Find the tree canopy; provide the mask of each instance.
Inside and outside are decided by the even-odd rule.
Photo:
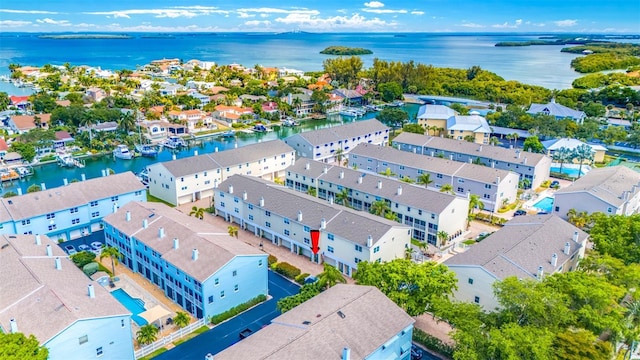
[[[37,339],[32,334],[28,337],[21,333],[4,333],[0,332],[0,358],[6,360],[21,360],[25,359],[36,360],[44,360],[48,359],[48,349],[40,345]]]

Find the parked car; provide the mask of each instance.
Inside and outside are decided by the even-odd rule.
[[[79,252],[86,251],[91,251],[91,247],[87,245],[83,244],[82,244],[78,246],[78,250]]]
[[[73,245],[66,245],[64,248],[67,253],[67,254],[72,255],[78,253]]]
[[[541,215],[547,215],[550,214],[546,211],[540,211],[536,214]]]
[[[518,216],[527,215],[527,212],[525,210],[521,209],[514,211],[514,216]]]
[[[250,325],[250,326],[246,328],[239,333],[239,338],[242,339],[243,339],[251,335],[256,332],[260,329],[259,326],[255,325]]]
[[[559,181],[555,180],[551,182],[550,187],[554,189],[559,188],[560,184],[559,185]]]
[[[481,241],[488,236],[492,234],[491,232],[481,232],[476,238],[476,242],[480,242]]]
[[[413,344],[412,343],[411,350],[411,360],[418,360],[422,359],[423,355],[423,350],[421,349],[417,346]]]
[[[92,248],[97,251],[102,249],[104,246],[104,244],[96,241],[91,243],[91,248]]]

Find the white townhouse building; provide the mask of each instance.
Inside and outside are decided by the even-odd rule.
[[[572,271],[576,269],[579,261],[584,255],[588,234],[569,223],[554,215],[529,215],[515,217],[503,227],[462,253],[455,255],[444,262],[458,277],[458,289],[453,293],[456,300],[479,304],[485,311],[491,311],[500,306],[493,293],[493,283],[514,276],[520,279],[529,279],[540,280],[545,276],[555,273]]]
[[[227,228],[213,225],[185,214],[162,203],[133,202],[128,204],[117,212],[104,219],[106,244],[117,248],[123,256],[121,262],[131,270],[139,274],[161,290],[167,297],[197,318],[207,318],[246,302],[261,294],[268,295],[268,271],[267,254],[255,248],[229,236]]]
[[[178,205],[213,196],[214,189],[223,181],[233,174],[243,174],[273,180],[284,175],[284,170],[295,162],[295,151],[281,140],[265,141],[233,149],[164,162],[157,163],[147,166],[146,171],[149,177],[149,188],[150,194],[174,205]]]
[[[360,143],[368,143],[376,145],[387,145],[389,138],[389,128],[376,119],[354,122],[338,126],[300,133],[290,136],[283,141],[294,148],[298,156],[324,162],[332,162],[336,161],[336,151],[341,150],[342,154],[348,154],[350,150]]]
[[[517,199],[519,175],[514,172],[496,168],[421,155],[399,150],[392,147],[383,147],[366,144],[360,144],[351,151],[349,158],[349,166],[359,170],[378,174],[388,169],[400,179],[408,178],[417,183],[418,179],[425,174],[429,175],[431,182],[426,188],[439,190],[446,184],[451,185],[455,194],[466,198],[471,194],[477,195],[483,203],[485,210],[496,211],[505,203],[514,203]]]
[[[290,251],[306,257],[316,263],[326,262],[336,267],[347,276],[352,276],[352,272],[360,261],[382,262],[404,257],[406,248],[410,247],[411,227],[367,213],[355,210],[310,196],[258,178],[240,175],[235,175],[222,182],[214,193],[216,214],[230,222],[239,224],[242,228],[279,246],[288,247]],[[317,254],[313,254],[310,230],[319,230],[320,234]]]
[[[579,212],[585,211],[590,214],[595,212],[599,212],[609,215],[631,215],[639,212],[640,206],[640,173],[623,166],[615,166],[611,167],[595,168],[568,186],[560,189],[555,193],[553,213],[567,220],[569,210],[574,209]]]
[[[326,359],[388,359],[411,360],[411,342],[414,320],[379,290],[371,286],[338,284],[272,320],[271,323],[256,333],[215,355],[215,360],[237,360]]]
[[[88,180],[68,183],[65,179],[67,185],[12,197],[0,199],[0,234],[44,234],[52,238],[65,241],[81,237],[101,229],[103,217],[113,213],[119,207],[133,201],[146,201],[147,197],[145,187],[132,172],[119,173]]]
[[[394,139],[393,146],[401,150],[434,157],[442,157],[461,162],[478,162],[490,167],[512,171],[520,175],[520,180],[528,180],[531,188],[536,188],[549,178],[552,159],[546,155],[524,151],[520,149],[508,149],[497,146],[478,144],[465,141],[403,132]]]
[[[436,245],[438,240],[437,233],[444,230],[451,238],[461,235],[466,229],[469,200],[422,186],[414,185],[376,174],[360,172],[349,168],[338,166],[331,166],[317,161],[301,159],[286,170],[286,185],[290,188],[306,193],[311,187],[316,190],[318,198],[326,200],[335,200],[345,188],[348,192],[347,204],[354,209],[369,212],[373,203],[381,200],[387,203],[389,210],[395,213],[397,221],[411,227],[413,238]]]
[[[22,333],[27,336],[34,335],[41,345],[49,349],[48,359],[57,360],[102,358],[107,359],[133,359],[134,355],[131,313],[97,282],[90,279],[75,265],[52,239],[43,235],[5,235],[0,235],[0,331],[4,333]]]

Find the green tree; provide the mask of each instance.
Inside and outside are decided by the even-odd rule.
[[[431,180],[431,174],[429,173],[423,173],[418,176],[417,183],[424,186],[426,189],[432,182],[433,184],[433,180]]]
[[[345,156],[344,154],[344,150],[342,149],[337,149],[334,153],[334,155],[339,166],[342,165],[342,161]]]
[[[205,210],[206,209],[195,206],[193,206],[189,214],[189,216],[193,216],[197,218],[202,220],[204,217]]]
[[[449,235],[446,231],[442,230],[441,230],[437,232],[437,236],[440,241],[440,246],[444,246],[446,243],[449,237]]]
[[[152,324],[148,324],[143,326],[137,331],[136,335],[136,339],[139,344],[147,345],[152,343],[157,340],[157,335],[159,331],[157,327]]]
[[[456,287],[456,276],[445,265],[428,262],[418,264],[406,259],[397,259],[383,263],[365,261],[358,263],[358,269],[354,276],[357,284],[375,286],[411,316],[422,315],[435,300],[448,298]]]
[[[100,255],[100,260],[104,259],[105,257],[109,257],[111,261],[112,269],[112,276],[115,276],[115,267],[118,263],[123,257],[124,255],[120,252],[118,248],[110,246],[107,246],[102,249],[102,251]]]
[[[394,100],[403,98],[403,93],[401,85],[396,82],[389,82],[385,83],[378,84],[378,91],[381,95],[383,101],[390,102]]]
[[[18,194],[16,192],[12,191],[8,191],[3,194],[3,198],[8,198],[18,196]]]
[[[402,128],[402,129],[404,132],[415,133],[423,135],[425,132],[425,128],[424,128],[418,124],[414,124],[413,123],[409,124],[405,124]]]
[[[349,57],[340,57],[327,59],[323,61],[323,65],[324,71],[330,75],[332,79],[336,80],[338,83],[349,86],[350,85],[355,84],[358,79],[358,75],[361,71],[363,66],[362,58],[355,56]]]
[[[469,108],[459,103],[452,103],[449,107],[457,112],[462,115],[467,115],[469,112]]]
[[[323,264],[324,268],[323,272],[318,275],[318,285],[322,288],[328,288],[333,286],[339,283],[346,283],[346,280],[340,271],[335,267],[326,263]]]
[[[228,231],[229,236],[237,238],[239,237],[239,230],[237,227],[229,225],[227,229]]]
[[[578,175],[580,178],[582,173],[581,170],[583,165],[586,160],[590,163],[593,161],[595,152],[589,145],[585,144],[580,144],[582,145],[577,146],[573,151],[575,158],[579,161],[580,165]]]
[[[28,337],[21,333],[8,333],[0,332],[0,358],[7,360],[21,360],[25,359],[34,360],[47,360],[49,353],[47,348],[40,345],[38,340],[32,335]]]
[[[343,205],[343,206],[350,207],[350,203],[349,200],[350,194],[349,189],[345,188],[344,188],[338,193],[336,193],[335,198],[336,202]]]
[[[526,151],[537,153],[541,153],[544,151],[544,147],[540,141],[539,140],[537,136],[532,136],[525,139],[523,146],[523,150]]]
[[[409,116],[407,112],[402,109],[398,107],[386,107],[377,114],[376,118],[383,123],[389,126],[393,126],[395,128],[400,128],[403,126],[404,122],[408,120]]]
[[[278,310],[282,313],[286,312],[317,295],[321,292],[321,288],[318,283],[319,282],[315,282],[311,284],[306,284],[301,287],[298,294],[282,298],[277,302],[276,306]]]
[[[553,345],[556,359],[561,360],[581,360],[585,359],[598,360],[610,360],[613,352],[610,344],[600,340],[592,332],[582,329],[568,329],[560,333],[556,334]]]
[[[445,184],[440,188],[440,192],[444,193],[448,193],[453,195],[455,194],[453,188],[451,184]]]
[[[625,264],[640,263],[640,247],[638,243],[638,234],[640,234],[640,214],[634,214],[629,216],[621,215],[614,215],[608,216],[601,213],[592,213],[593,222],[593,226],[590,231],[590,239],[594,244],[595,249],[600,253],[608,255],[622,260]]]
[[[568,162],[572,162],[575,155],[574,155],[573,151],[567,148],[563,147],[561,147],[553,152],[552,157],[553,161],[554,161],[560,164],[560,173],[562,173],[563,164]]]
[[[386,168],[385,171],[378,173],[381,175],[388,177],[392,177],[398,175],[393,172],[392,171],[390,168]]]
[[[32,193],[42,191],[42,187],[41,186],[37,184],[33,184],[27,188],[27,193]]]
[[[28,162],[32,162],[36,155],[36,151],[34,145],[30,143],[26,143],[18,141],[11,142],[10,150],[18,153],[22,156],[24,160]]]
[[[10,101],[8,94],[9,93],[4,92],[0,92],[0,111],[3,111],[7,109],[9,105]]]
[[[477,209],[483,210],[485,206],[485,205],[481,200],[479,196],[475,194],[471,194],[469,198],[469,207],[468,214],[472,216],[476,208]]]
[[[369,211],[373,214],[378,216],[382,216],[391,210],[389,206],[385,200],[377,200],[372,203]]]
[[[311,196],[316,197],[317,195],[317,189],[314,187],[309,187],[307,191],[307,194]]]
[[[190,321],[190,317],[189,316],[186,312],[178,311],[173,318],[173,321],[175,325],[179,328],[183,328],[188,325]]]

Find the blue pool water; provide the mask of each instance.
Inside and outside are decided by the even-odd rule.
[[[533,206],[538,209],[546,212],[550,214],[552,212],[553,208],[554,198],[550,197],[545,197],[539,201],[534,204]]]
[[[142,300],[133,298],[126,292],[122,289],[118,289],[110,293],[116,298],[116,299],[130,311],[132,312],[132,319],[140,326],[147,325],[147,321],[138,315],[146,310],[144,307],[144,303]]]
[[[576,177],[576,179],[579,175],[579,169],[575,168],[569,168],[565,166],[565,167],[562,168],[562,173],[568,175],[572,177]],[[551,172],[560,173],[560,167],[551,167],[550,170]],[[585,175],[585,173],[584,168],[580,175],[581,176]]]

